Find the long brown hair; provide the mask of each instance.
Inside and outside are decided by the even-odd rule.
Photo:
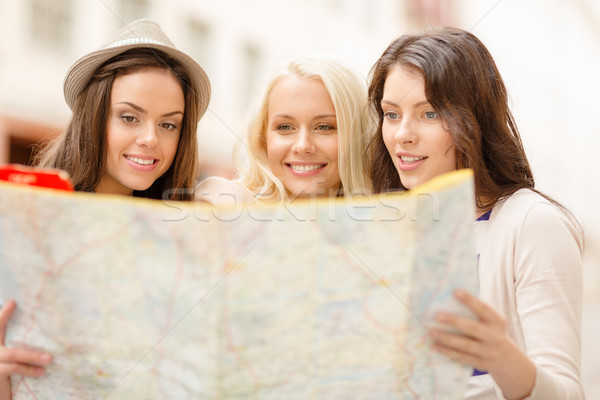
[[[441,116],[446,128],[453,137],[456,155],[456,168],[473,168],[477,199],[477,206],[482,209],[489,209],[501,198],[509,195],[522,188],[534,189],[534,180],[516,124],[509,108],[507,91],[493,59],[486,47],[471,33],[455,28],[445,28],[416,35],[405,35],[393,41],[371,69],[368,96],[371,111],[378,121],[378,128],[370,143],[369,161],[371,176],[375,192],[404,189],[382,137],[383,112],[381,107],[384,85],[390,69],[396,66],[415,68],[423,74],[427,100]]]
[[[198,155],[196,129],[199,119],[196,94],[184,67],[160,50],[143,48],[126,51],[110,59],[96,70],[93,76],[74,104],[72,117],[66,131],[37,154],[35,164],[43,168],[58,168],[66,171],[70,174],[75,190],[93,192],[100,181],[104,168],[106,148],[106,133],[112,85],[117,77],[150,68],[170,71],[179,81],[183,90],[185,102],[184,117],[177,151],[172,164],[169,169],[146,190],[133,192],[134,196],[156,199],[167,198],[173,200],[192,200],[194,187],[198,174]]]

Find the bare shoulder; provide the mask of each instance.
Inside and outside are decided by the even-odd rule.
[[[253,202],[252,194],[244,187],[236,182],[221,177],[213,176],[205,179],[196,186],[195,191],[195,201],[204,201],[216,205],[232,205]]]

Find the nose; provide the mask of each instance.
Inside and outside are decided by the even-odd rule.
[[[417,134],[417,128],[412,118],[403,118],[398,127],[395,133],[394,137],[397,143],[412,144],[416,143],[418,135]]]
[[[307,129],[303,128],[297,132],[292,148],[292,152],[299,154],[309,154],[315,152],[315,147],[312,135]]]
[[[158,139],[158,133],[157,131],[158,127],[153,124],[148,124],[140,128],[140,132],[139,130],[136,140],[136,143],[143,147],[152,148],[157,145]]]

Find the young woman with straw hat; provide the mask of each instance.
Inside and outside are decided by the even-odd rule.
[[[44,168],[58,168],[68,172],[76,190],[100,193],[127,195],[157,199],[192,200],[198,163],[196,129],[199,120],[207,108],[210,96],[210,84],[205,72],[191,57],[176,49],[157,23],[149,20],[138,20],[128,25],[114,35],[107,45],[82,57],[71,66],[64,81],[65,100],[74,113],[65,132],[43,149],[37,157],[37,166]],[[16,305],[14,301],[8,301],[0,310],[0,399],[11,399],[10,375],[37,377],[43,375],[52,358],[51,354],[20,348],[5,348],[4,343],[6,327]]]
[[[149,20],[137,20],[119,31],[107,45],[82,57],[71,66],[65,78],[64,91],[66,102],[74,112],[67,130],[37,156],[38,167],[63,169],[69,173],[76,190],[93,192],[123,194],[151,198],[168,198],[174,200],[190,200],[197,173],[197,145],[196,130],[198,121],[207,109],[210,95],[210,84],[205,72],[191,57],[176,49],[157,23]]]

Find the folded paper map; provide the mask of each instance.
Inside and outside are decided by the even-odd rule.
[[[451,295],[456,288],[477,292],[477,270],[473,236],[474,206],[472,172],[465,170],[445,175],[405,194],[391,193],[378,196],[297,201],[281,204],[214,208],[202,203],[171,202],[82,193],[68,193],[0,182],[0,293],[3,299],[14,299],[18,305],[7,331],[7,347],[23,346],[50,351],[55,357],[44,378],[12,377],[13,399],[303,399],[461,399],[470,368],[431,351],[428,329],[437,310],[466,313]]]

